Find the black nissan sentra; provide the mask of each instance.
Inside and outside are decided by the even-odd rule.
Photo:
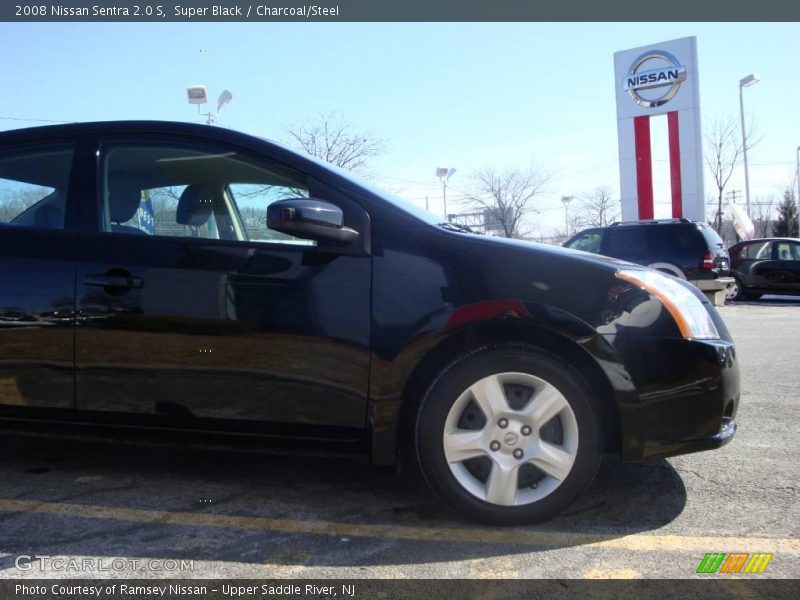
[[[69,432],[87,428],[118,432],[151,427],[170,436],[225,437],[231,433],[283,440],[305,449],[326,442],[366,453],[380,466],[415,456],[430,486],[450,506],[475,519],[498,524],[530,523],[551,517],[572,503],[592,482],[604,451],[630,462],[716,448],[733,439],[740,389],[735,346],[719,314],[693,286],[643,267],[572,250],[478,235],[438,219],[353,177],[272,142],[216,127],[168,122],[108,122],[23,129],[0,133],[0,414],[5,429],[22,426]]]

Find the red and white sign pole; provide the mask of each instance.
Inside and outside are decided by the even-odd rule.
[[[703,184],[702,138],[700,120],[696,38],[690,37],[614,53],[615,66],[622,214],[623,220],[642,220],[655,218],[653,167],[653,151],[651,139],[651,116],[666,115],[668,136],[670,216],[677,218],[683,217],[698,221],[705,221],[705,207]]]

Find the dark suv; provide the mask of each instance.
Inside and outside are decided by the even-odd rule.
[[[667,219],[616,223],[610,226],[583,230],[564,243],[565,247],[604,255],[644,265],[691,282],[703,291],[714,292],[724,289],[730,281],[728,277],[729,267],[729,256],[725,244],[713,228],[706,224],[682,219]]]
[[[376,464],[391,464],[407,455],[418,461],[430,486],[448,503],[476,519],[505,524],[537,521],[555,514],[575,500],[593,480],[604,450],[631,461],[716,448],[732,439],[740,393],[738,365],[733,341],[719,314],[695,287],[650,269],[581,252],[470,233],[327,165],[265,140],[224,129],[183,123],[114,122],[57,126],[0,132],[0,424],[83,434],[105,429],[115,436],[145,430],[170,437],[253,439],[291,445],[303,452],[335,447],[368,454]]]

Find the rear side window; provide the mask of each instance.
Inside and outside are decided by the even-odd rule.
[[[771,258],[771,242],[761,242],[757,243],[749,244],[744,248],[744,258],[754,260],[763,260]]]
[[[610,256],[623,256],[640,255],[645,253],[647,246],[647,237],[645,228],[641,227],[626,227],[622,228],[613,228],[608,230],[605,237],[605,242],[602,252]]]
[[[649,252],[661,255],[677,250],[698,249],[704,246],[702,239],[691,225],[687,226],[681,225],[653,225],[647,227],[649,246]]]
[[[30,149],[17,152],[4,153],[0,155],[0,225],[6,225],[47,229],[63,229],[65,222],[66,198],[74,152],[74,148],[67,146]]]

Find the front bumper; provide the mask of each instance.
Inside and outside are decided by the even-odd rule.
[[[682,443],[679,450],[668,454],[668,456],[679,454],[696,452],[714,449],[721,447],[732,441],[738,426],[735,418],[723,417],[719,433],[710,437],[687,441]]]
[[[620,405],[622,432],[622,460],[635,461],[701,451],[718,448],[730,442],[737,430],[736,415],[740,398],[739,370],[734,343],[724,340],[700,340],[640,338],[624,340],[618,339],[614,344],[622,356],[637,394]]]

